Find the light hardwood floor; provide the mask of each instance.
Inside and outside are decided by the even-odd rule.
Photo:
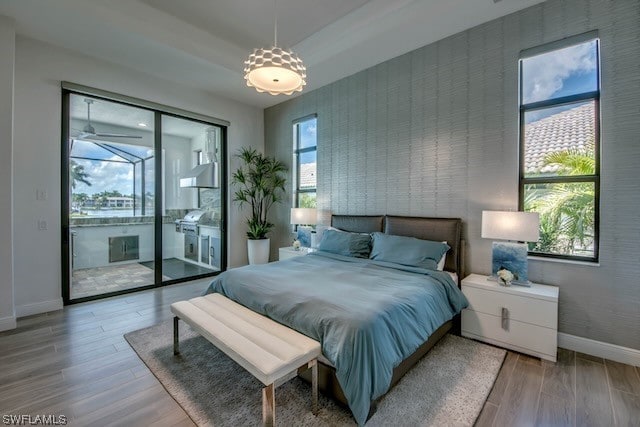
[[[509,351],[497,379],[477,422],[476,426],[621,426],[640,426],[640,369],[632,366],[559,348],[557,364]]]
[[[0,414],[64,414],[69,420],[69,425],[185,426],[193,424],[186,414],[169,395],[124,340],[123,334],[167,320],[171,317],[169,306],[172,302],[199,295],[206,286],[207,280],[71,306],[60,311],[19,319],[17,329],[0,333]],[[560,349],[558,364],[553,364],[516,353],[509,352],[495,385],[476,424],[480,426],[508,426],[529,425],[552,426],[583,426],[640,425],[640,371],[634,367]]]

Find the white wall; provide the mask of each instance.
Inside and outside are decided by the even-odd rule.
[[[0,16],[0,77],[0,218],[3,218],[0,222],[0,331],[15,328],[12,240],[12,228],[11,224],[12,210],[12,162],[13,140],[13,109],[14,87],[15,37],[14,22],[8,18]]]
[[[16,40],[14,147],[14,215],[13,228],[16,238],[14,244],[14,281],[16,314],[19,316],[61,308],[60,204],[61,102],[60,82],[64,80],[135,97],[227,120],[231,123],[228,135],[229,151],[232,155],[242,146],[252,146],[263,149],[263,110],[218,97],[116,65],[78,54],[34,40],[18,36]],[[243,219],[234,206],[230,206],[228,219],[229,233],[229,266],[237,266],[246,263],[245,225]],[[36,200],[36,190],[45,190],[47,200]],[[47,221],[47,230],[37,230],[37,220]],[[232,158],[229,170],[234,170],[239,164]],[[0,229],[4,241],[8,231]],[[3,137],[2,153],[7,151]],[[0,95],[5,88],[0,85]],[[7,97],[0,96],[0,103]]]

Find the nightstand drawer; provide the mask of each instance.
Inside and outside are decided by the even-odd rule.
[[[463,291],[469,302],[469,309],[473,311],[490,315],[500,318],[503,308],[507,309],[511,320],[522,322],[554,329],[557,327],[557,303],[528,297],[509,294],[503,292],[477,288],[463,285]]]
[[[465,309],[462,313],[462,335],[468,337],[477,339],[526,353],[532,353],[538,356],[555,361],[557,348],[557,330],[538,326],[509,319],[506,325],[507,329],[503,329],[501,317]]]

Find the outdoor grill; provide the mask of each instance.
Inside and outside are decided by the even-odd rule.
[[[180,220],[175,220],[176,232],[180,232],[184,234],[184,257],[187,259],[198,262],[198,246],[199,226],[201,224],[210,223],[211,219],[208,212],[201,210],[194,210],[189,212]],[[208,243],[206,247],[208,248]]]
[[[205,224],[211,222],[210,214],[203,210],[194,210],[189,212],[180,220],[175,220],[176,228],[176,232],[180,232],[186,235],[199,236],[199,231],[198,226],[201,224]]]

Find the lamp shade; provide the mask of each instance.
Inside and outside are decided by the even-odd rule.
[[[254,87],[259,92],[267,92],[273,95],[283,94],[290,95],[296,91],[301,91],[306,84],[306,69],[301,60],[293,51],[274,46],[269,49],[255,49],[254,51],[245,62],[245,78],[247,86]]]
[[[292,208],[290,216],[291,216],[291,224],[314,225],[317,223],[317,210],[314,208]]]
[[[530,242],[536,242],[539,238],[539,214],[534,212],[493,211],[482,211],[482,229],[481,234],[482,238],[488,238],[502,240],[508,240]]]

